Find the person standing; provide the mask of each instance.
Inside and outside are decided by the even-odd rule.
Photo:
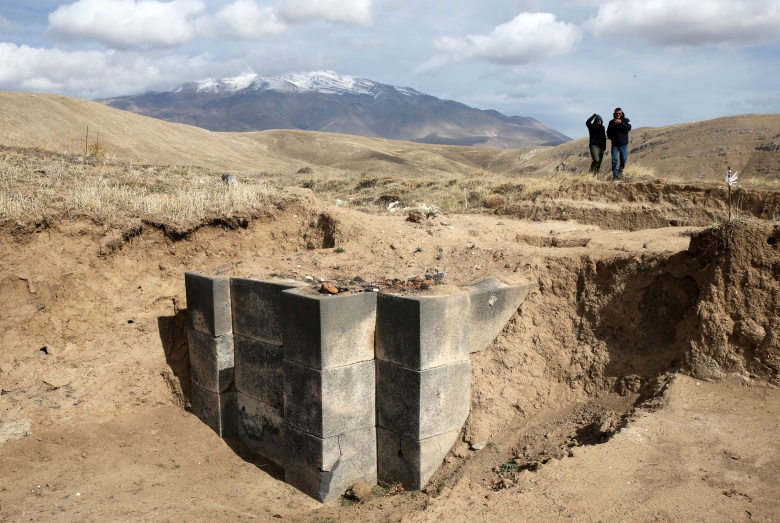
[[[585,122],[588,129],[590,138],[589,143],[589,148],[592,161],[589,172],[595,175],[598,175],[606,146],[606,136],[602,117],[595,113]]]
[[[613,118],[609,123],[606,133],[611,142],[612,168],[613,177],[612,181],[618,181],[621,177],[627,161],[629,139],[628,134],[631,129],[630,119],[626,118],[621,108],[617,107],[613,114]]]

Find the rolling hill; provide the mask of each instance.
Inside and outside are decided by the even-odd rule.
[[[112,108],[100,103],[54,95],[0,92],[2,145],[40,148],[72,154],[84,154],[86,141],[99,139],[109,156],[135,162],[195,165],[217,170],[251,173],[294,171],[306,166],[324,172],[347,171],[375,171],[387,173],[466,173],[483,170],[505,175],[549,175],[562,172],[586,172],[590,162],[585,138],[553,147],[543,146],[514,149],[435,145],[311,131],[287,130],[238,133],[211,132],[194,126],[167,122]],[[740,171],[742,178],[751,177],[777,181],[780,177],[780,114],[734,116],[664,127],[635,129],[631,134],[629,165],[651,171],[658,177],[692,181],[720,181],[727,167]],[[602,166],[602,175],[608,175],[608,156]]]

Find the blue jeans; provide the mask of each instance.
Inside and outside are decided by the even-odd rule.
[[[619,179],[622,174],[624,168],[627,161],[628,153],[628,144],[618,146],[613,144],[611,149],[612,161],[612,167],[613,179]]]

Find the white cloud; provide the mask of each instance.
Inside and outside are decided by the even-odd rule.
[[[373,24],[372,9],[372,0],[279,0],[277,8],[282,19],[291,23],[302,23],[310,21],[321,20],[332,22],[367,26]]]
[[[79,0],[74,3],[62,6],[49,15],[49,31],[52,36],[67,39],[93,40],[113,49],[144,48],[162,48],[180,46],[190,41],[195,35],[194,21],[205,12],[205,3],[201,0],[174,0],[170,2],[163,2],[155,0]]]
[[[450,62],[448,55],[437,54],[425,62],[415,67],[412,72],[415,74],[424,74],[439,70]]]
[[[356,49],[360,49],[371,48],[376,47],[380,45],[380,41],[377,39],[369,39],[365,40],[365,39],[354,38],[349,40],[349,45]]]
[[[112,50],[68,51],[44,48],[36,48],[25,45],[19,46],[9,43],[0,43],[0,88],[15,91],[47,92],[87,98],[116,96],[142,92],[152,89],[167,89],[182,83],[184,79],[204,77],[211,71],[224,67],[224,72],[235,69],[239,66],[207,55],[188,56],[172,54],[161,58],[152,58],[136,52],[121,52]]]
[[[456,61],[470,59],[510,65],[520,65],[543,60],[548,57],[571,52],[582,37],[581,29],[572,24],[557,20],[553,13],[522,13],[507,23],[497,26],[489,35],[469,35],[463,38],[449,37],[442,37],[435,40],[434,44],[436,48]]]
[[[0,16],[0,30],[7,30],[11,28],[11,24],[9,20],[1,15]]]
[[[202,22],[201,28],[212,34],[221,34],[247,40],[258,40],[268,36],[276,36],[284,33],[287,28],[286,24],[279,18],[275,9],[259,5],[255,0],[237,0],[219,10],[212,20]]]
[[[595,37],[606,36],[629,40],[644,40],[657,45],[678,47],[683,46],[727,45],[739,46],[768,43],[780,39],[780,34],[777,29],[780,24],[780,0],[747,1],[725,0],[619,0],[602,5],[595,17],[591,18],[586,25]]]

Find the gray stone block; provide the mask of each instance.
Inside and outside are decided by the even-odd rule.
[[[285,444],[285,429],[281,411],[265,403],[240,392],[236,392],[237,414],[237,437],[246,443],[249,448],[280,465],[283,465]]]
[[[456,442],[460,434],[460,430],[455,430],[421,440],[412,439],[377,426],[377,478],[380,482],[388,484],[400,483],[407,489],[418,490],[423,488],[442,463],[444,458]]]
[[[300,282],[290,281],[266,281],[244,278],[232,278],[230,281],[233,313],[233,325],[234,333],[278,346],[282,345],[282,290],[306,286]]]
[[[374,359],[374,333],[376,321],[376,293],[354,293],[330,296],[310,293],[299,290],[288,290],[283,293],[282,303],[284,316],[283,333],[285,358],[318,369],[326,369],[344,366]]]
[[[236,390],[263,402],[281,411],[283,407],[283,397],[282,348],[238,335],[234,335],[235,357],[235,384]]]
[[[531,284],[517,285],[508,285],[494,279],[489,279],[463,288],[470,296],[470,318],[469,322],[472,326],[469,339],[469,349],[471,353],[480,351],[487,347],[501,332],[535,285]]]
[[[315,499],[324,503],[337,499],[353,484],[360,481],[372,485],[376,484],[377,472],[376,431],[374,426],[358,430],[345,432],[323,439],[288,427],[286,435],[285,470],[285,481],[289,484]]]
[[[421,371],[411,370],[377,359],[377,383],[376,406],[377,425],[415,440],[423,440],[433,436],[460,429],[468,416],[470,405],[471,365],[468,361]]]
[[[376,418],[375,411],[376,377],[374,360],[332,369],[318,370],[285,359],[283,363],[284,381],[284,418],[287,425],[321,438],[326,438],[338,434],[375,425]]]
[[[211,277],[188,271],[185,275],[185,287],[187,304],[189,328],[196,331],[216,337],[232,333],[232,325],[230,287],[230,283],[227,278]]]
[[[376,356],[378,360],[384,360],[414,370],[423,370],[469,360],[469,316],[470,306],[469,295],[464,292],[455,294],[436,296],[405,296],[390,294],[380,294],[377,300]]]
[[[233,335],[227,334],[216,337],[190,329],[188,332],[189,354],[192,382],[214,393],[220,393],[229,389],[233,383],[234,377],[234,348]]]
[[[234,390],[218,394],[192,383],[191,412],[218,434],[221,438],[235,438],[237,433],[236,412],[236,399]]]

